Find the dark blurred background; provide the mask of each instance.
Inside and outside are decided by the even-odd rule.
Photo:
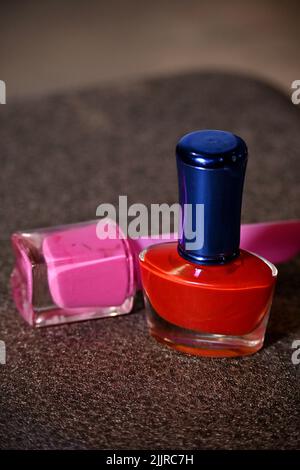
[[[299,77],[300,1],[256,0],[154,0],[150,1],[134,0],[18,0],[0,0],[0,78],[7,83],[7,101],[20,97],[45,94],[50,92],[84,87],[110,81],[124,79],[158,75],[200,68],[234,70],[264,78],[276,84],[289,93],[291,82]]]

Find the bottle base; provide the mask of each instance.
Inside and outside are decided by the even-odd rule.
[[[61,309],[51,308],[44,311],[35,311],[32,326],[39,328],[40,327],[51,326],[75,322],[85,321],[116,316],[127,314],[132,311],[134,304],[134,296],[126,298],[122,305],[118,306],[98,307],[87,309]]]
[[[145,300],[147,316],[147,321],[150,334],[159,342],[178,351],[191,355],[217,357],[234,357],[250,355],[254,354],[262,348],[264,341],[265,332],[269,316],[270,307],[260,324],[255,330],[245,335],[238,336],[197,332],[179,327],[165,320],[157,314],[150,303],[146,295]]]
[[[115,306],[103,306],[79,308],[60,308],[51,302],[47,295],[42,303],[38,306],[33,304],[28,291],[28,287],[22,276],[20,270],[15,268],[12,273],[11,278],[11,286],[12,294],[16,307],[23,318],[33,327],[41,327],[57,325],[73,322],[83,321],[127,314],[141,307],[141,295],[139,291],[133,296],[128,296],[121,305]]]

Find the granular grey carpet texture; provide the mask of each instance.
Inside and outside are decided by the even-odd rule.
[[[96,207],[102,202],[118,203],[118,195],[128,195],[130,202],[157,203],[178,201],[174,150],[177,139],[188,131],[204,128],[228,129],[240,135],[249,143],[249,159],[243,207],[243,222],[250,222],[299,217],[300,111],[286,96],[264,83],[242,76],[214,72],[194,73],[92,89],[18,102],[0,107],[0,192],[1,196],[0,339],[6,342],[7,365],[0,365],[0,448],[5,449],[274,449],[299,449],[299,403],[300,367],[291,362],[293,340],[300,339],[299,257],[279,267],[279,278],[264,349],[254,356],[236,359],[221,359],[192,357],[167,349],[148,336],[143,310],[126,316],[35,330],[28,326],[17,314],[9,293],[9,276],[14,262],[8,238],[14,230],[74,222],[95,218]]]

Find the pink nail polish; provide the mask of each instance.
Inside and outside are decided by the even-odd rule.
[[[12,235],[12,243],[15,254],[16,262],[11,278],[13,295],[17,308],[28,323],[34,326],[42,326],[129,313],[132,309],[139,284],[135,267],[135,256],[129,243],[122,235],[121,230],[117,228],[118,238],[101,240],[97,236],[96,229],[98,220],[84,223],[38,230],[30,232],[19,232]],[[105,223],[113,224],[112,220]]]

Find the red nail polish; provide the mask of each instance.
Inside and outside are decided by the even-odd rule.
[[[145,249],[140,256],[140,266],[147,310],[147,316],[150,332],[157,340],[180,351],[197,355],[222,356],[237,356],[251,354],[257,351],[262,347],[274,291],[277,273],[276,267],[258,255],[239,249],[241,203],[244,178],[247,161],[247,148],[242,139],[228,132],[216,131],[198,131],[183,137],[177,145],[177,159],[180,203],[182,208],[181,235],[179,242],[164,243]],[[203,216],[200,222],[193,217],[197,212],[196,206],[203,207]]]

